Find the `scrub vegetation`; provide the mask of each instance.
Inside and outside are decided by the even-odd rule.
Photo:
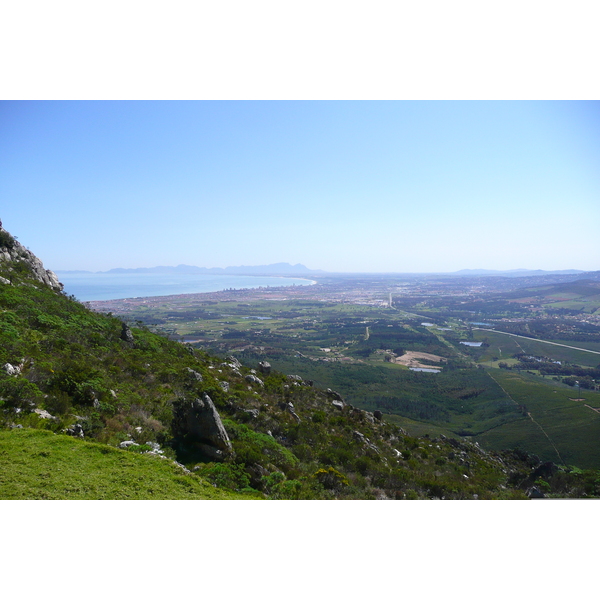
[[[497,367],[492,373],[472,366],[475,359],[455,344],[466,333],[455,329],[446,338],[433,332],[416,318],[399,313],[391,329],[379,316],[364,324],[364,307],[344,307],[345,323],[333,303],[279,306],[279,331],[272,334],[282,344],[249,345],[232,355],[231,348],[198,348],[153,332],[136,316],[129,315],[128,325],[114,315],[92,311],[75,300],[40,283],[23,263],[0,262],[0,327],[0,498],[121,498],[414,499],[425,498],[472,499],[599,496],[600,474],[568,462],[541,458],[521,447],[486,448],[472,439],[506,427],[517,430],[532,419],[514,398],[523,392],[507,376],[523,376]],[[216,456],[175,425],[177,411],[186,403],[208,396],[212,401],[232,446],[229,452]],[[446,358],[441,374],[416,373],[392,359],[409,349]],[[217,343],[245,333],[255,342],[255,327],[238,329],[230,322]],[[429,424],[432,429],[415,434],[401,421]],[[351,360],[323,362],[318,358],[333,353]],[[294,310],[306,321],[299,327]],[[255,315],[260,307],[244,306]],[[322,319],[314,318],[314,310],[322,311]],[[293,337],[301,328],[307,337]]]

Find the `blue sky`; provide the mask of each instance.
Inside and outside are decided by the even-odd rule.
[[[52,269],[106,270],[111,268],[185,264],[212,267],[290,262],[330,271],[395,272],[442,272],[467,268],[600,269],[600,102],[587,101],[171,101],[4,101],[0,103],[0,216],[4,225]]]

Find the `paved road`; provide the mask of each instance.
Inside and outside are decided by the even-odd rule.
[[[474,329],[493,332],[511,336],[516,337],[522,338],[527,340],[534,341],[568,348],[596,354],[600,354],[600,351],[594,351],[587,349],[557,343],[539,339],[509,333],[491,329],[477,328],[472,328]]]

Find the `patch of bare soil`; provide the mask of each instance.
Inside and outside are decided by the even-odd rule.
[[[439,363],[440,362],[447,362],[447,359],[433,354],[412,351],[408,351],[400,357],[396,357],[393,361],[394,363],[403,365],[414,368],[427,368],[431,366],[420,362],[422,360]]]

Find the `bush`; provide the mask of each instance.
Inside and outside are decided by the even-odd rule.
[[[349,481],[344,475],[334,468],[330,466],[331,467],[319,469],[315,472],[314,477],[325,489],[334,490],[338,490],[345,486],[349,486]]]
[[[311,420],[315,423],[321,423],[325,421],[326,415],[324,411],[317,411],[311,416]]]
[[[46,410],[53,415],[66,415],[71,409],[71,400],[66,393],[58,391],[54,394],[46,397],[44,403]]]
[[[196,471],[199,475],[219,487],[237,491],[246,490],[250,487],[250,477],[244,469],[243,465],[231,463],[208,463]]]
[[[12,235],[6,231],[0,229],[0,247],[2,247],[10,249],[14,248],[15,244],[15,240]]]

